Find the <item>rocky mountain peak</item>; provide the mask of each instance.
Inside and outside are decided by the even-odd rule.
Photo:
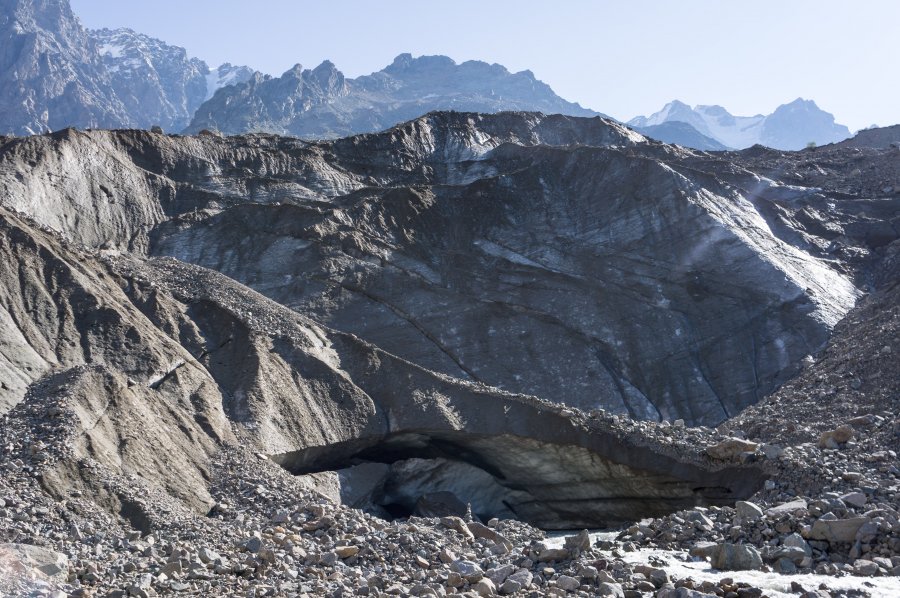
[[[339,96],[347,93],[345,78],[342,72],[338,70],[330,60],[326,60],[310,72],[309,79],[317,84],[322,91],[330,96]]]
[[[0,10],[2,14],[0,23],[11,22],[16,22],[26,29],[42,29],[50,31],[57,31],[63,28],[68,28],[78,22],[67,0],[0,0]]]
[[[302,64],[296,63],[282,74],[282,78],[289,78],[297,80],[301,80],[304,72],[304,68]]]
[[[833,115],[820,109],[814,101],[798,98],[792,102],[780,106],[770,115],[764,121],[761,133],[761,142],[766,145],[777,148],[800,149],[810,143],[822,145],[841,141],[850,137],[851,133],[846,126],[837,124]]]
[[[381,71],[393,75],[401,75],[405,73],[422,73],[453,69],[457,65],[455,61],[447,56],[439,55],[422,56],[415,58],[410,53],[404,53],[397,56],[391,64]]]

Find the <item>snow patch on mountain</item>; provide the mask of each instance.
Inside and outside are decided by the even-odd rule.
[[[224,63],[214,70],[211,70],[206,76],[206,94],[204,101],[209,100],[220,89],[227,86],[245,82],[253,76],[254,71],[248,67],[242,66],[235,66],[228,63]]]

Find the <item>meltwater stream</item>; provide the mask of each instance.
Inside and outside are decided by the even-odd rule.
[[[631,552],[622,552],[621,559],[630,565],[646,564],[658,558],[666,563],[663,567],[672,579],[683,579],[690,578],[699,583],[706,581],[717,582],[725,577],[760,588],[771,598],[796,598],[797,593],[791,591],[791,583],[796,582],[808,591],[816,589],[823,583],[832,592],[859,592],[858,596],[869,596],[873,598],[900,598],[900,577],[871,577],[849,576],[838,577],[814,574],[793,574],[789,575],[759,571],[720,571],[712,568],[706,560],[698,559],[683,551],[640,548]],[[563,547],[565,538],[572,533],[564,532],[548,534],[546,542],[553,547]],[[601,531],[591,533],[592,544],[599,540],[614,541],[620,531]]]

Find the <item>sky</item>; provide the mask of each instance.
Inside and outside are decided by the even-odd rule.
[[[476,60],[502,64],[513,72],[528,69],[564,98],[622,120],[653,113],[674,98],[690,104],[719,104],[737,115],[765,114],[798,97],[812,99],[853,131],[875,124],[882,126],[900,123],[900,78],[896,64],[900,54],[900,0],[558,0],[554,2],[495,0],[328,0],[70,0],[73,8],[87,28],[128,27],[182,47],[213,66],[231,61],[277,76],[298,62],[310,69],[328,58],[349,78],[383,69],[399,53],[447,55],[457,61]]]

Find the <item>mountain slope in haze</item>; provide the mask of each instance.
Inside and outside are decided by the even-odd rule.
[[[145,128],[158,125],[180,131],[187,125],[198,107],[224,85],[233,84],[249,79],[254,72],[249,68],[224,65],[213,71],[204,61],[189,57],[184,49],[127,29],[101,29],[88,32],[97,44],[114,89],[138,127]]]
[[[853,137],[840,142],[836,145],[842,147],[869,148],[881,148],[900,147],[900,124],[886,127],[874,127],[860,131]]]
[[[29,135],[72,126],[82,128],[149,128],[154,125],[179,130],[187,124],[197,107],[220,87],[248,79],[252,72],[249,68],[224,65],[212,72],[203,61],[188,57],[185,50],[126,29],[86,31],[71,9],[68,0],[0,0],[0,133]]]
[[[633,128],[644,135],[665,143],[676,144],[686,147],[707,151],[722,151],[730,149],[716,140],[702,134],[695,128],[687,122],[671,120],[660,124],[641,127],[635,126]]]
[[[445,56],[425,56],[414,58],[409,54],[401,54],[386,68],[370,75],[348,80],[329,60],[310,70],[297,65],[278,78],[257,75],[245,83],[225,90],[200,107],[187,132],[209,129],[231,134],[256,131],[290,135],[305,138],[332,138],[352,134],[378,131],[434,110],[474,111],[488,113],[510,110],[526,110],[580,116],[596,116],[600,114],[562,99],[529,71],[510,73],[503,66],[476,61],[457,63]]]
[[[0,122],[0,130],[7,133],[26,135],[72,126],[105,128],[131,125],[135,122],[114,90],[95,43],[86,33],[70,8],[68,0],[0,0]]]
[[[215,70],[180,48],[128,29],[86,31],[65,0],[2,0],[0,7],[0,35],[5,39],[0,57],[0,134],[28,135],[66,128],[150,128],[155,125],[179,132],[189,124],[192,132],[208,128],[230,133],[265,131],[308,137],[331,137],[380,130],[435,109],[482,111],[528,110],[586,116],[599,114],[563,100],[529,71],[510,73],[502,66],[473,61],[457,64],[444,56],[414,58],[406,53],[380,72],[349,80],[328,61],[309,71],[298,65],[276,79],[240,66],[222,65]],[[236,85],[240,87],[216,97],[216,90]]]
[[[677,100],[669,103],[661,110],[648,117],[640,116],[630,120],[628,124],[639,129],[671,122],[683,122],[689,124],[701,134],[732,148],[746,148],[758,144],[784,150],[800,150],[812,142],[821,145],[840,141],[850,136],[849,128],[834,122],[834,116],[822,110],[813,101],[799,98],[792,102],[779,106],[771,115],[734,116],[721,106],[699,105],[693,108]]]

